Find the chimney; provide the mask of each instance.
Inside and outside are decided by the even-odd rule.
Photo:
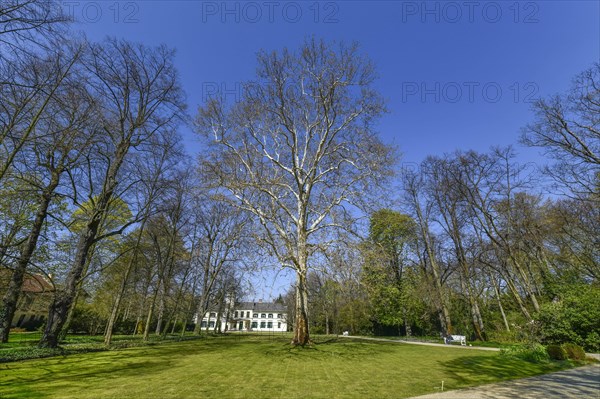
[[[263,299],[262,301],[262,298],[257,301],[260,303],[262,303]]]

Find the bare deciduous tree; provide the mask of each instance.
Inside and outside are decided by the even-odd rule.
[[[67,315],[72,306],[92,246],[100,240],[114,234],[120,234],[125,227],[99,235],[99,228],[117,192],[121,180],[126,180],[121,169],[130,153],[141,149],[155,136],[163,132],[169,132],[173,124],[180,116],[183,108],[181,91],[177,75],[172,63],[173,52],[165,47],[151,48],[110,39],[101,44],[92,45],[87,49],[85,63],[89,72],[88,84],[98,101],[102,114],[102,129],[106,138],[104,145],[98,151],[99,162],[94,163],[90,175],[100,176],[100,189],[96,192],[90,191],[89,198],[93,206],[77,240],[74,260],[63,288],[57,292],[53,302],[50,306],[47,324],[40,342],[40,346],[57,347],[59,335],[66,321]]]
[[[96,122],[97,112],[94,100],[81,83],[79,74],[69,73],[68,77],[54,92],[40,116],[40,121],[36,127],[37,134],[32,137],[30,145],[20,151],[21,179],[25,179],[24,184],[39,195],[32,224],[26,240],[21,246],[8,288],[3,297],[0,315],[0,341],[6,342],[23,283],[25,274],[37,245],[42,229],[48,216],[51,205],[57,196],[56,190],[61,185],[64,175],[72,169],[76,168],[82,155],[91,150],[97,130]],[[80,55],[80,49],[75,49],[71,56],[76,61]]]
[[[533,105],[536,117],[535,122],[527,126],[523,131],[522,142],[527,145],[541,148],[555,163],[544,170],[562,187],[566,187],[571,193],[566,193],[581,199],[600,202],[600,63],[596,63],[594,66],[577,76],[574,81],[571,90],[565,95],[559,95],[546,99],[541,99]]]
[[[48,42],[61,34],[65,24],[72,20],[64,12],[59,2],[52,0],[3,0],[0,4],[0,61],[10,55],[31,54],[31,50],[37,47],[48,47]]]
[[[373,65],[359,54],[356,45],[328,44],[313,39],[308,41],[296,52],[285,49],[280,53],[261,53],[258,57],[258,82],[248,85],[239,103],[229,108],[221,101],[214,99],[201,108],[197,120],[198,130],[207,137],[212,137],[212,143],[203,166],[215,183],[228,191],[234,204],[255,215],[264,229],[262,243],[276,256],[283,267],[289,267],[296,271],[296,315],[293,343],[302,345],[310,343],[306,278],[311,254],[326,244],[313,239],[317,234],[333,228],[342,228],[354,215],[351,207],[358,205],[361,196],[373,182],[381,181],[391,164],[389,148],[382,144],[373,131],[373,122],[384,110],[383,101],[372,87],[375,76]]]

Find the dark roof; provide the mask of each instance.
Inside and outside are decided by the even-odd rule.
[[[23,283],[22,290],[24,292],[30,292],[39,293],[51,291],[54,291],[54,288],[51,283],[47,280],[45,276],[36,273],[31,275],[26,276]]]
[[[250,310],[258,312],[286,312],[286,308],[283,304],[270,302],[241,302],[235,305],[235,309],[242,310]]]
[[[39,293],[54,291],[54,288],[52,284],[44,275],[37,273],[28,273],[24,275],[23,284],[20,291],[24,292]],[[0,292],[7,288],[12,275],[12,271],[7,269],[0,269]]]

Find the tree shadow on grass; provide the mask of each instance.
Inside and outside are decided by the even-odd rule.
[[[497,356],[465,356],[438,363],[444,368],[445,373],[455,380],[460,386],[477,385],[493,382],[527,377],[559,370],[565,367],[560,364],[551,362],[545,363],[533,363],[518,359]]]
[[[316,342],[311,345],[301,346],[293,346],[288,343],[274,348],[269,348],[264,352],[267,356],[283,358],[301,359],[304,360],[310,358],[315,360],[324,359],[328,359],[335,357],[347,360],[363,360],[367,358],[374,357],[382,353],[386,353],[388,350],[386,346],[379,343],[340,340],[334,338]]]
[[[74,354],[66,356],[57,356],[43,360],[39,359],[4,364],[7,370],[14,369],[13,383],[42,383],[55,384],[59,381],[55,378],[59,375],[61,380],[74,380],[91,378],[109,380],[115,376],[132,378],[151,375],[177,365],[184,357],[216,353],[239,346],[243,346],[244,342],[236,342],[232,340],[209,340],[205,341],[194,341],[182,343],[172,343],[90,353]],[[27,373],[29,368],[36,369],[35,373]]]
[[[589,366],[576,369],[564,370],[558,373],[553,373],[569,365],[565,362],[532,363],[516,359],[502,358],[498,356],[483,358],[473,356],[460,358],[445,362],[440,362],[445,368],[446,372],[461,385],[453,388],[459,388],[466,385],[481,385],[498,379],[503,381],[486,387],[476,388],[478,397],[484,399],[491,399],[499,397],[524,398],[540,398],[555,399],[569,397],[576,398],[597,397],[600,392],[600,366]]]

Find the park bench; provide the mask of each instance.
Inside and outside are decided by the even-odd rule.
[[[463,335],[451,335],[444,337],[444,343],[446,344],[450,344],[453,342],[461,342],[459,343],[463,346],[466,346],[466,337]]]

